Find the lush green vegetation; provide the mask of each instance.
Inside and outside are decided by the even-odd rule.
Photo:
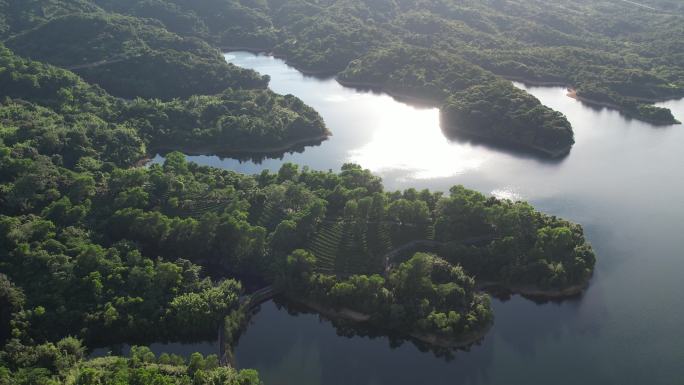
[[[161,26],[141,19],[102,13],[70,15],[55,19],[9,39],[6,45],[19,55],[37,60],[72,69],[88,81],[99,85],[113,95],[128,98],[136,97],[170,99],[200,94],[216,94],[228,88],[265,88],[269,78],[260,76],[252,71],[239,68],[227,63],[217,50],[197,38],[183,38],[166,30]]]
[[[343,71],[344,64],[367,54],[372,56],[392,45],[426,48],[432,55],[449,54],[501,76],[536,82],[550,82],[573,86],[581,97],[608,101],[634,117],[662,124],[671,124],[675,122],[671,115],[652,106],[646,107],[650,101],[662,98],[681,97],[684,93],[682,58],[684,36],[681,13],[672,12],[673,5],[666,1],[652,1],[655,11],[624,2],[607,2],[581,1],[568,4],[562,1],[465,1],[456,3],[445,1],[418,1],[382,2],[357,0],[332,3],[328,5],[303,1],[289,1],[272,4],[270,11],[274,25],[284,36],[273,49],[304,69],[332,72]],[[428,58],[425,69],[443,73],[435,78],[448,76],[444,71],[445,64],[433,65]],[[397,69],[408,71],[416,60]],[[393,86],[403,87],[402,83]]]
[[[20,385],[41,384],[94,385],[104,384],[108,385],[121,384],[141,385],[154,384],[166,385],[177,384],[187,384],[208,385],[212,384],[233,385],[260,385],[258,374],[252,370],[238,370],[219,366],[218,358],[214,355],[205,357],[195,352],[188,360],[176,355],[163,353],[157,357],[149,348],[132,346],[129,358],[110,356],[92,359],[85,359],[85,350],[77,339],[65,338],[55,343],[48,343],[32,346],[13,343],[7,346],[0,359],[0,380],[4,384]]]
[[[304,248],[293,251],[276,271],[285,271],[278,282],[290,296],[332,317],[367,322],[440,346],[457,346],[471,342],[481,336],[491,323],[492,315],[486,298],[476,292],[477,288],[495,285],[517,292],[537,296],[560,297],[580,292],[591,275],[595,261],[593,252],[584,239],[580,226],[539,213],[526,203],[499,200],[456,186],[447,197],[427,191],[408,190],[402,193],[382,193],[372,188],[365,193],[358,191],[342,205],[328,199],[326,219],[321,219],[319,228]],[[300,224],[294,223],[283,230],[284,221],[270,239],[287,239],[286,247],[278,247],[272,252],[279,252],[299,246],[295,240],[304,238]],[[310,185],[311,174],[305,171],[294,179]],[[341,175],[352,172],[363,175],[363,171],[353,166],[346,166]],[[423,250],[436,254],[412,253]]]
[[[473,86],[495,81],[496,76],[454,55],[444,52],[431,50],[424,48],[400,45],[384,49],[375,50],[359,59],[352,61],[343,72],[339,73],[338,78],[343,84],[347,83],[380,87],[390,92],[409,93],[442,102],[453,93],[464,90]]]
[[[0,85],[2,89],[1,96],[29,101],[63,114],[67,121],[74,119],[98,121],[104,130],[97,135],[115,135],[122,141],[137,141],[135,152],[127,155],[131,159],[139,160],[146,149],[152,152],[169,149],[178,149],[225,154],[242,150],[248,154],[271,152],[285,152],[298,142],[309,142],[323,139],[328,133],[323,121],[317,113],[294,96],[282,96],[265,89],[247,90],[230,88],[219,94],[211,96],[196,96],[183,100],[179,99],[168,101],[138,98],[132,101],[124,101],[111,96],[98,87],[90,85],[68,71],[18,57],[6,48],[0,48]],[[104,128],[111,125],[117,125],[117,131],[105,132]],[[117,146],[124,152],[130,148],[123,146]]]
[[[278,95],[269,90],[237,90],[229,89],[222,93],[212,96],[194,96],[186,100],[164,101],[138,99],[130,103],[120,116],[120,120],[139,127],[140,132],[147,140],[152,149],[161,151],[177,149],[195,153],[234,154],[283,153],[298,143],[322,141],[328,134],[324,122],[317,112],[292,95]]]
[[[190,0],[163,0],[159,1],[139,0],[93,0],[104,9],[120,13],[161,20],[166,28],[176,33],[202,37],[217,45],[225,47],[231,46],[258,47],[269,48],[277,41],[277,32],[274,28],[269,16],[265,14],[269,7],[268,2],[258,1],[243,2],[237,1],[216,0],[199,2]]]
[[[565,154],[574,141],[571,125],[563,114],[544,106],[533,96],[521,91],[508,82],[498,80],[487,84],[474,86],[449,97],[440,111],[443,129],[449,132],[462,132],[476,136],[531,148],[555,157]]]
[[[582,228],[567,221],[537,212],[527,203],[487,198],[480,194],[458,186],[451,189],[450,197],[439,203],[435,227],[435,238],[447,243],[440,246],[440,254],[454,264],[461,264],[465,269],[483,282],[492,281],[525,293],[525,287],[547,288],[552,293],[558,289],[561,293],[564,288],[580,286],[589,279],[595,262],[593,252],[584,239]]]
[[[355,321],[367,321],[384,329],[396,330],[423,341],[443,347],[456,347],[470,344],[482,337],[491,324],[493,317],[486,294],[476,292],[475,280],[466,274],[460,266],[454,266],[442,259],[430,254],[418,253],[391,271],[388,277],[377,275],[353,275],[343,278],[328,274],[316,272],[317,257],[303,250],[296,250],[288,258],[287,273],[284,284],[291,296],[313,302],[310,306],[323,306],[322,311],[330,316],[330,309],[337,309],[333,317],[349,319]]]

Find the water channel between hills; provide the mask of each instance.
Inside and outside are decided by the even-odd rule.
[[[555,87],[523,87],[550,107],[565,113],[574,127],[576,143],[568,157],[559,161],[547,161],[475,143],[446,138],[440,129],[437,109],[405,105],[386,95],[344,88],[333,79],[323,80],[305,76],[276,58],[243,52],[226,53],[227,61],[271,76],[272,90],[297,96],[320,112],[334,136],[321,145],[259,163],[205,156],[188,157],[195,162],[250,173],[278,169],[283,162],[292,162],[318,169],[338,170],[343,163],[355,162],[383,177],[387,191],[412,187],[447,191],[450,186],[458,184],[503,198],[528,200],[540,210],[581,223],[598,256],[597,270],[588,291],[579,299],[558,303],[536,304],[517,295],[507,301],[494,300],[495,325],[482,343],[448,361],[407,343],[393,349],[387,338],[339,337],[332,325],[313,314],[294,316],[271,302],[264,304],[235,350],[237,366],[258,369],[266,385],[526,384],[675,384],[684,377],[684,278],[684,193],[684,126],[657,127],[623,117],[618,112],[592,108],[566,96],[566,89]],[[684,120],[684,99],[659,104],[671,108],[679,120]]]

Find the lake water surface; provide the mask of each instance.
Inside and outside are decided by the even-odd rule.
[[[338,170],[343,163],[356,162],[382,176],[387,189],[426,188],[445,191],[455,183],[503,198],[528,200],[540,210],[581,223],[599,258],[589,290],[579,299],[559,303],[536,304],[517,295],[505,302],[494,300],[495,324],[480,346],[456,354],[452,361],[439,358],[408,343],[393,349],[386,338],[340,337],[332,326],[315,315],[292,316],[272,303],[265,303],[235,350],[238,366],[258,369],[266,385],[522,384],[684,384],[684,159],[684,126],[656,127],[621,116],[618,112],[592,108],[566,96],[565,88],[522,86],[548,106],[566,114],[574,127],[576,142],[568,158],[553,162],[468,142],[447,139],[439,128],[437,109],[412,107],[384,95],[344,88],[335,81],[305,77],[279,59],[242,52],[225,54],[230,62],[271,76],[271,88],[276,92],[294,94],[321,113],[334,136],[322,145],[259,164],[205,156],[189,157],[196,162],[254,174],[264,169],[277,170],[283,162],[293,162],[313,168]],[[662,103],[684,122],[684,100]]]

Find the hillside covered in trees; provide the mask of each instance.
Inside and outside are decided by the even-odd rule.
[[[228,88],[266,88],[269,79],[251,71],[242,69],[227,63],[217,50],[198,38],[183,38],[166,30],[163,26],[146,20],[112,14],[96,13],[92,14],[77,14],[56,18],[7,40],[5,45],[21,56],[71,69],[88,82],[98,84],[112,95],[127,98],[143,97],[164,99],[183,98],[199,94],[217,94]]]
[[[425,48],[434,53],[446,53],[480,67],[499,76],[531,82],[563,84],[576,89],[578,96],[589,102],[613,106],[631,116],[658,124],[671,124],[676,122],[669,111],[652,107],[652,101],[684,96],[682,48],[683,34],[681,5],[670,0],[651,0],[645,7],[628,2],[583,0],[569,4],[562,1],[508,1],[504,0],[451,2],[445,1],[367,1],[357,0],[326,2],[299,0],[256,2],[225,1],[202,4],[179,0],[155,1],[159,19],[172,31],[183,33],[177,14],[190,15],[193,36],[201,36],[214,44],[225,47],[244,47],[268,50],[286,56],[291,63],[308,72],[334,74],[343,71],[350,62],[394,45]],[[140,0],[113,1],[99,0],[97,4],[108,10],[146,17],[153,13],[149,2]]]
[[[328,132],[321,117],[312,109],[292,95],[283,96],[262,88],[252,89],[228,88],[215,95],[195,95],[185,99],[162,100],[138,98],[128,101],[113,97],[99,87],[85,82],[73,73],[38,62],[22,59],[0,45],[0,64],[4,70],[0,74],[0,83],[3,97],[28,100],[68,116],[68,120],[98,120],[103,127],[114,123],[130,136],[125,140],[139,141],[142,148],[138,148],[136,156],[145,151],[152,155],[158,151],[178,149],[208,153],[228,154],[245,151],[249,154],[284,152],[298,142],[315,142],[326,138]]]

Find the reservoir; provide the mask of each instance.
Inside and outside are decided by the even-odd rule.
[[[539,304],[518,296],[493,302],[495,324],[481,344],[447,359],[419,349],[409,342],[394,347],[386,337],[341,336],[331,324],[314,314],[292,315],[272,302],[264,304],[235,349],[237,366],[257,369],[266,385],[521,384],[674,384],[684,378],[684,213],[684,126],[657,127],[624,117],[617,111],[593,108],[566,96],[565,88],[521,86],[551,108],[563,112],[574,126],[576,143],[567,158],[553,161],[444,135],[439,126],[438,109],[404,104],[386,95],[342,87],[333,79],[306,77],[280,59],[243,52],[226,53],[227,61],[269,75],[274,92],[296,95],[319,112],[334,135],[327,142],[281,158],[248,163],[208,156],[188,157],[195,162],[254,174],[264,169],[276,170],[286,161],[314,168],[338,170],[343,163],[355,162],[381,176],[387,190],[411,188],[445,191],[457,183],[488,195],[531,202],[537,209],[581,223],[598,256],[597,267],[589,289],[579,299]],[[677,119],[684,120],[684,100],[659,103],[672,109]]]

